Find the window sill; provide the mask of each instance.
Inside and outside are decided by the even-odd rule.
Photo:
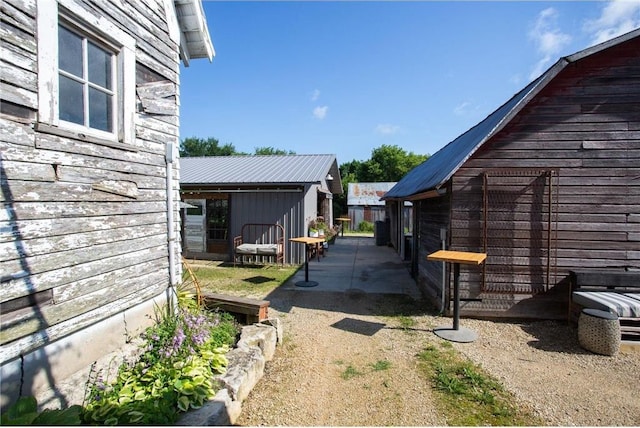
[[[120,142],[87,134],[53,126],[40,122],[36,122],[34,129],[35,131],[72,139],[126,151],[137,152],[138,148],[130,144]]]

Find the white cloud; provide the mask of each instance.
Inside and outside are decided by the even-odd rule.
[[[584,30],[591,34],[593,44],[597,44],[626,33],[640,27],[640,0],[612,0],[605,5],[602,9],[600,17],[596,19],[586,21],[584,25]]]
[[[400,129],[400,127],[396,125],[388,124],[378,124],[375,129],[375,132],[380,134],[387,135],[391,135],[397,133]]]
[[[468,110],[472,103],[468,101],[464,101],[458,105],[454,108],[454,114],[459,115],[464,115]]]
[[[540,13],[533,27],[529,33],[529,37],[534,41],[540,54],[545,55],[557,55],[566,46],[571,42],[571,36],[561,32],[558,26],[558,21],[559,13],[553,8],[547,8]]]
[[[320,95],[320,90],[316,89],[312,92],[311,99],[311,101],[316,102]]]
[[[318,119],[320,120],[324,119],[326,115],[329,108],[328,106],[319,106],[313,109],[313,116]]]
[[[559,14],[555,8],[547,8],[540,12],[532,28],[529,32],[529,37],[534,43],[538,52],[541,57],[531,73],[529,78],[533,79],[537,77],[549,66],[551,61],[555,60],[566,46],[570,43],[572,39],[570,35],[562,32],[558,25]]]

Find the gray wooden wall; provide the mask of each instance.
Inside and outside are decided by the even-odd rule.
[[[38,111],[36,20],[38,2],[34,0],[2,0],[2,53],[0,166],[1,170],[0,251],[1,301],[3,306],[0,339],[1,363],[123,311],[162,293],[169,285],[169,265],[167,239],[166,147],[169,142],[178,150],[179,61],[177,44],[169,38],[163,0],[141,0],[117,2],[97,0],[83,2],[82,7],[97,18],[109,20],[136,39],[137,105],[135,109],[135,141],[130,148],[115,148],[97,144],[89,138],[56,135],[34,131]],[[174,195],[175,230],[179,231],[179,169],[177,161],[173,165],[172,191]],[[181,273],[180,248],[177,244],[175,264],[178,279]]]

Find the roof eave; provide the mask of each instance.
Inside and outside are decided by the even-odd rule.
[[[215,51],[210,36],[206,19],[201,0],[174,0],[175,9],[180,29],[180,55],[183,61],[184,65],[188,67],[191,59],[207,58],[210,63],[215,55]]]
[[[570,63],[566,58],[561,58],[556,63],[537,79],[537,83],[530,89],[529,93],[522,98],[496,125],[486,136],[482,138],[470,152],[456,165],[436,187],[439,188],[449,181],[453,175],[457,172],[462,165],[473,156],[473,154],[489,140],[503,129],[533,98]]]

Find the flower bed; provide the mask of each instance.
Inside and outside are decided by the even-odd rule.
[[[108,383],[101,378],[101,372],[95,373],[90,382],[89,392],[83,413],[84,422],[90,424],[123,425],[128,424],[159,425],[173,424],[183,412],[200,407],[217,393],[220,385],[214,380],[215,376],[225,371],[228,363],[226,354],[235,341],[239,329],[232,317],[224,312],[212,312],[200,310],[193,296],[185,292],[180,292],[178,300],[178,306],[173,314],[166,312],[160,316],[156,325],[147,329],[142,338],[144,343],[142,352],[136,361],[122,363],[115,379]]]

